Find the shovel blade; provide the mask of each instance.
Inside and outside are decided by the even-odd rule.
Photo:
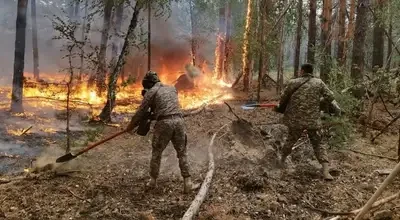
[[[65,155],[58,158],[57,157],[56,163],[59,163],[66,162],[75,158],[77,156],[74,156],[70,153],[69,153]]]

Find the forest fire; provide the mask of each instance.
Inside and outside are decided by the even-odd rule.
[[[67,85],[68,75],[53,73],[55,74],[41,74],[41,82],[37,82],[26,80],[24,88],[24,99],[29,101],[29,106],[36,108],[51,107],[57,110],[64,110],[67,97]],[[179,100],[183,109],[190,109],[199,107],[206,103],[214,103],[231,98],[231,94],[228,91],[231,85],[223,81],[213,78],[212,73],[203,66],[202,70],[196,69],[200,72],[192,79],[194,83],[195,87],[189,90],[178,90]],[[89,87],[85,81],[73,83],[70,96],[71,104],[76,108],[91,108],[91,115],[97,115],[106,101],[106,94],[99,96],[96,92],[96,87]],[[138,104],[142,99],[140,82],[133,83],[135,84],[124,86],[120,85],[117,94],[117,105],[114,111],[121,113],[134,112]],[[157,70],[162,82],[169,85],[174,85],[177,79],[180,75],[185,74],[189,77],[190,74],[176,71],[174,67],[174,72],[166,65],[162,65]],[[24,73],[27,79],[31,78],[32,73]],[[11,99],[11,91],[6,95]],[[58,101],[58,104],[53,103]]]

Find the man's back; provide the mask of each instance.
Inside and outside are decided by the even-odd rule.
[[[322,97],[329,102],[334,100],[333,94],[323,82],[323,81],[317,78],[312,78],[304,84],[293,93],[287,105],[284,117],[284,122],[287,126],[292,127],[306,129],[306,128],[311,129],[319,128],[321,123],[320,116],[320,101]],[[288,82],[287,88],[284,95],[288,94],[307,80],[308,79],[304,77],[300,77],[302,78],[293,79]]]
[[[163,116],[178,114],[181,114],[181,110],[178,97],[177,91],[175,87],[166,85],[159,83],[152,88],[156,91],[156,93],[154,99],[152,103],[154,104],[150,107],[152,107],[154,111],[156,117]]]

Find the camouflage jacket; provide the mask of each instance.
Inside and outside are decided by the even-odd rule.
[[[293,93],[293,91],[311,76],[306,76],[290,80],[287,84],[282,94],[280,104],[278,105],[286,105],[286,109],[284,113],[283,121],[288,127],[306,129],[318,129],[321,125],[320,102],[322,99],[330,104],[334,99],[333,93],[326,85],[321,79],[315,78],[312,77],[309,81],[304,84]],[[285,99],[289,103],[283,103]],[[291,95],[290,100],[288,97]]]
[[[161,116],[165,116],[178,114],[182,114],[178,98],[177,90],[172,86],[165,85],[161,83],[156,83],[152,88],[145,93],[143,100],[141,104],[135,114],[132,118],[130,124],[131,128],[137,127],[141,119],[149,110],[151,108],[153,112],[155,120],[156,119]]]

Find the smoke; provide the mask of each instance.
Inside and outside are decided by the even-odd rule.
[[[55,163],[56,159],[61,156],[65,154],[65,151],[59,147],[55,146],[50,146],[52,147],[47,148],[37,157],[35,162],[33,168],[40,171],[42,169],[49,169],[55,171],[77,170],[79,170],[82,166],[77,159],[64,163]]]
[[[195,174],[200,172],[206,167],[208,163],[208,149],[209,141],[205,138],[198,138],[191,136],[193,139],[189,140],[187,148],[188,160],[190,171],[194,178],[199,177]],[[172,144],[169,144],[164,153],[162,164],[160,169],[160,173],[162,173],[166,175],[181,176],[180,169],[178,165],[179,163],[177,156]]]

